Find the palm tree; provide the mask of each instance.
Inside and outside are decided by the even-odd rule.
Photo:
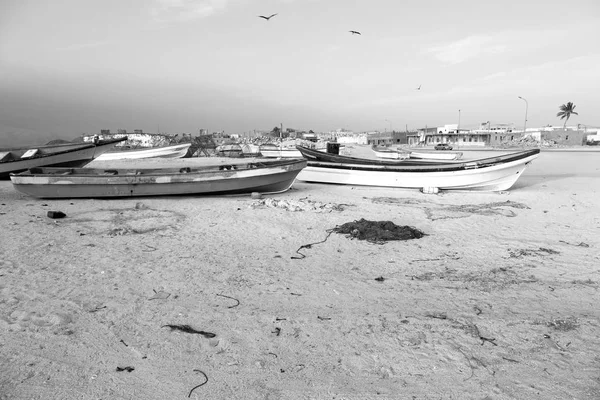
[[[568,120],[572,114],[577,115],[579,114],[573,110],[577,107],[571,102],[566,103],[568,104],[564,104],[559,107],[560,111],[560,112],[557,113],[557,117],[560,117],[561,119],[565,119],[564,127],[562,128],[566,129],[566,124]]]

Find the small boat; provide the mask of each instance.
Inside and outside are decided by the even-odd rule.
[[[220,145],[215,148],[216,155],[222,157],[239,158],[243,157],[243,150],[241,146],[236,143],[231,144],[224,144]]]
[[[374,146],[371,146],[372,150],[377,158],[388,159],[403,160],[409,158],[410,153],[405,151],[387,148],[383,148]]]
[[[240,145],[242,150],[242,156],[248,158],[253,157],[257,157],[261,156],[260,150],[260,146],[254,144],[246,143]]]
[[[121,160],[126,159],[160,158],[182,158],[186,155],[192,143],[182,143],[180,144],[158,147],[135,149],[118,149],[120,150],[106,152],[95,159],[97,161]]]
[[[260,145],[259,149],[261,156],[267,158],[303,158],[302,153],[295,148],[291,148],[285,147],[282,148],[276,145],[272,144],[267,144],[265,145]]]
[[[0,179],[8,179],[10,173],[15,173],[24,171],[30,168],[51,166],[58,167],[82,167],[89,163],[111,149],[118,143],[125,141],[127,137],[122,138],[105,140],[99,140],[95,142],[70,142],[58,144],[35,146],[12,148],[0,148]]]
[[[308,161],[308,165],[299,175],[297,179],[301,181],[321,183],[372,186],[402,188],[417,188],[434,192],[439,189],[444,190],[500,191],[507,190],[514,185],[525,169],[539,155],[540,149],[533,149],[499,156],[459,162],[454,161],[434,163],[428,162],[424,163],[419,161],[415,164],[408,161],[397,163],[386,163],[376,160],[372,163],[365,159],[360,162],[349,162],[313,160]],[[305,157],[314,150],[298,147]]]
[[[279,160],[194,167],[147,169],[104,169],[82,168],[34,168],[18,174],[11,174],[10,178],[15,189],[28,195],[39,198],[104,198],[179,195],[216,195],[249,193],[253,192],[266,193],[280,193],[289,189],[300,171],[307,166],[306,160]]]
[[[419,165],[437,163],[441,163],[441,161],[427,161],[407,158],[405,159],[370,159],[347,156],[321,151],[301,146],[297,146],[298,151],[302,154],[303,157],[310,161],[318,161],[338,163],[356,164],[375,165],[389,165],[393,166],[402,165]]]
[[[409,151],[409,158],[413,159],[432,160],[458,160],[462,158],[463,154],[462,152],[433,152],[413,151]]]

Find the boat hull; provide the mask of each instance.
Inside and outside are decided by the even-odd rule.
[[[84,169],[46,169],[10,175],[15,190],[37,198],[102,198],[179,195],[214,195],[237,194],[256,192],[262,193],[283,192],[291,187],[298,174],[306,165],[306,160],[295,160],[267,163],[256,163],[211,166],[198,168],[117,170]]]
[[[25,171],[31,168],[42,167],[70,167],[77,168],[85,166],[99,156],[112,149],[118,143],[128,139],[126,138],[104,141],[97,144],[84,143],[80,143],[51,146],[31,146],[31,147],[48,153],[39,156],[25,159],[17,159],[4,162],[0,162],[0,179],[9,179],[10,174]],[[14,148],[8,151],[16,151]]]
[[[105,161],[129,159],[160,158],[183,158],[187,153],[192,143],[187,143],[170,146],[143,149],[114,151],[107,152],[94,159],[97,161]]]
[[[306,159],[310,161],[318,161],[344,163],[368,165],[397,166],[401,165],[405,166],[414,165],[419,165],[436,163],[440,164],[449,162],[442,160],[434,160],[412,159],[407,157],[400,159],[370,159],[354,157],[328,153],[321,151],[300,146],[296,147]]]
[[[455,152],[451,153],[445,152],[444,153],[440,152],[436,153],[432,152],[419,152],[411,151],[409,155],[410,159],[434,160],[458,160],[462,158],[463,154],[462,152]]]
[[[260,152],[261,156],[267,158],[303,158],[302,154],[300,151],[293,149],[271,150],[267,150],[261,149]]]
[[[405,151],[389,148],[382,148],[374,146],[371,146],[371,149],[376,157],[381,159],[398,160],[403,160],[409,158],[409,153]]]
[[[309,162],[307,167],[300,173],[297,179],[305,182],[367,186],[405,188],[436,188],[444,190],[499,191],[508,190],[517,181],[531,161],[538,157],[537,153],[514,160],[488,165],[478,165],[474,163],[465,163],[461,166],[434,166],[411,169],[405,168],[395,168],[387,166],[379,166],[351,165],[338,163],[318,162]]]

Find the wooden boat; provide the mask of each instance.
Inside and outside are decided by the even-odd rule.
[[[260,145],[259,149],[261,156],[267,158],[303,158],[302,153],[295,148],[287,148],[285,147],[281,148],[276,145],[272,144],[267,144],[265,145]]]
[[[224,144],[220,145],[215,148],[216,155],[222,157],[239,158],[243,157],[243,151],[241,146],[236,143],[231,144]]]
[[[301,181],[321,183],[405,188],[455,190],[498,191],[506,190],[513,186],[530,162],[538,157],[540,149],[533,149],[499,156],[460,162],[407,164],[406,162],[393,164],[374,163],[370,164],[363,162],[359,163],[312,160],[308,162],[308,166],[300,173],[297,179]],[[305,150],[301,149],[304,155]]]
[[[260,150],[260,146],[254,144],[246,143],[245,143],[240,145],[242,150],[242,156],[248,158],[253,157],[257,157],[261,156]]]
[[[384,148],[373,146],[371,148],[377,158],[388,159],[403,160],[409,158],[410,153],[405,151],[387,148]]]
[[[254,192],[266,193],[283,192],[290,188],[298,174],[307,164],[306,160],[280,160],[194,167],[151,169],[103,169],[81,168],[34,168],[19,174],[11,174],[10,178],[16,190],[34,197],[43,198],[105,198],[147,196],[186,195],[215,195],[249,193]]]
[[[347,156],[325,152],[301,146],[297,146],[298,151],[302,154],[303,157],[310,161],[317,161],[339,163],[374,165],[389,165],[393,166],[402,165],[419,165],[437,163],[442,163],[440,160],[432,160],[426,161],[408,158],[395,160],[393,159],[370,159]],[[443,163],[448,163],[445,160]]]
[[[463,154],[462,152],[433,152],[413,151],[409,151],[409,158],[413,159],[428,160],[458,160],[462,158]]]
[[[35,146],[12,148],[0,148],[0,179],[8,179],[10,173],[14,173],[24,171],[30,168],[51,166],[58,167],[82,167],[89,163],[111,149],[118,143],[125,141],[127,137],[123,138],[97,141],[96,143],[90,142],[82,142]]]
[[[182,158],[186,155],[192,143],[182,143],[174,145],[158,147],[126,150],[119,150],[106,152],[95,159],[97,161],[119,160],[128,159],[159,158]]]

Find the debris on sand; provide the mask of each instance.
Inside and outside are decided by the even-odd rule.
[[[361,219],[360,220],[347,223],[333,228],[333,232],[345,234],[354,239],[363,240],[367,240],[368,242],[381,244],[388,241],[418,239],[426,235],[425,233],[416,228],[408,226],[400,226],[390,221],[372,221]]]
[[[188,325],[166,325],[162,326],[171,328],[171,330],[178,330],[186,333],[195,334],[199,334],[207,338],[212,338],[216,336],[216,334],[208,332],[196,330]]]
[[[208,378],[206,374],[202,371],[197,369],[192,370],[201,374],[204,376],[205,380],[204,382],[198,385],[191,389],[188,395],[188,398],[191,397],[192,392],[196,389],[204,385],[208,382]]]
[[[60,211],[48,211],[47,214],[48,217],[54,219],[58,219],[65,218],[66,216],[66,214]]]
[[[306,199],[294,200],[286,200],[284,199],[280,200],[268,198],[255,201],[251,206],[253,208],[263,207],[278,208],[293,212],[302,211],[326,212],[339,211],[343,211],[349,205],[347,204],[325,203]]]
[[[540,256],[560,254],[560,252],[552,249],[540,247],[539,249],[509,249],[509,258],[518,258],[532,256]]]
[[[409,240],[426,236],[426,234],[415,228],[407,226],[399,226],[390,221],[372,221],[361,219],[360,220],[347,223],[327,230],[327,235],[324,240],[300,246],[296,251],[300,256],[293,256],[292,259],[302,259],[306,257],[300,250],[305,249],[310,249],[314,245],[326,242],[332,233],[338,233],[345,234],[352,239],[356,238],[359,240],[366,240],[371,243],[379,244],[383,244],[388,241],[397,240]]]
[[[562,331],[564,332],[573,330],[577,329],[579,325],[576,318],[572,317],[561,319],[553,319],[550,321],[546,322],[546,326],[553,328],[558,331]]]

